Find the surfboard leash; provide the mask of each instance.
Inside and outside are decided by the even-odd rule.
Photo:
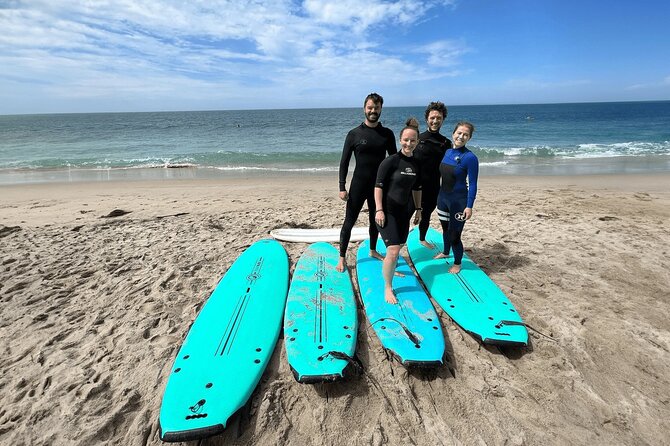
[[[381,318],[374,322],[369,325],[369,327],[371,327],[378,322],[382,321],[389,320],[393,321],[399,324],[407,336],[410,340],[412,342],[417,345],[421,343],[420,342],[418,338],[411,332],[407,326],[400,321],[394,318],[384,317],[386,318]]]
[[[349,356],[345,353],[337,351],[329,351],[320,356],[318,359],[320,361],[324,359],[329,356],[331,356],[336,359],[339,359],[347,361],[349,365],[353,367],[357,374],[360,374],[364,372],[364,369],[362,364],[358,358]]]
[[[500,329],[503,325],[514,326],[523,326],[550,340],[554,342],[558,342],[559,341],[545,334],[533,327],[526,323],[517,321],[502,320],[497,324],[496,323],[495,328]]]

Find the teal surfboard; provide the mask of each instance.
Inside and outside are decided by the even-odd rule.
[[[429,249],[420,244],[417,229],[411,230],[407,246],[412,261],[421,279],[432,297],[457,324],[484,343],[498,345],[528,345],[528,332],[520,316],[512,303],[489,277],[465,254],[462,260],[462,268],[460,273],[451,275],[448,271],[449,265],[453,264],[453,257],[436,260],[432,258],[443,250],[442,234],[430,227],[425,239],[434,245],[434,249]]]
[[[403,257],[399,257],[396,269],[403,277],[395,275],[392,283],[399,304],[388,304],[384,298],[384,281],[382,275],[382,261],[369,256],[369,239],[360,244],[357,254],[357,275],[360,292],[367,316],[383,347],[405,366],[435,366],[442,365],[444,361],[445,343],[442,328],[435,310],[417,278]],[[385,245],[380,239],[377,244],[377,250],[380,254],[385,255]]]
[[[262,240],[253,244],[239,256],[221,280],[194,321],[174,361],[163,396],[159,419],[161,440],[171,442],[194,440],[217,434],[224,430],[230,417],[246,404],[271,357],[280,333],[289,280],[289,266],[287,253],[278,241]]]
[[[310,383],[334,381],[343,378],[352,366],[355,351],[358,325],[356,304],[353,288],[348,272],[339,273],[335,269],[339,259],[339,251],[329,243],[319,242],[309,246],[301,256],[294,270],[287,300],[284,323],[284,341],[289,364],[297,381],[304,383]]]

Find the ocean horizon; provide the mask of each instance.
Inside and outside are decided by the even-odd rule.
[[[209,178],[276,173],[325,174],[337,172],[344,139],[348,131],[363,121],[361,108],[197,111],[176,112],[74,113],[0,116],[0,184],[73,181],[97,181],[188,178]],[[478,155],[483,175],[557,175],[661,172],[670,170],[670,101],[625,102],[466,106],[448,106],[449,111],[442,133],[449,138],[456,121],[471,121],[477,128],[468,147]],[[380,121],[397,134],[409,115],[417,118],[425,131],[424,106],[406,107],[385,106]]]

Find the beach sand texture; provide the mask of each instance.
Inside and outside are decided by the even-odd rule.
[[[482,346],[438,309],[445,332],[450,364],[434,372],[409,371],[386,357],[361,309],[357,352],[366,372],[341,383],[303,386],[295,381],[288,367],[282,338],[252,399],[248,416],[233,422],[225,434],[203,441],[203,445],[244,444],[273,445],[568,445],[668,445],[670,431],[670,174],[568,177],[482,177],[473,220],[468,223],[463,237],[467,252],[503,288],[527,323],[549,338],[530,330],[531,346],[521,350]],[[200,308],[229,266],[245,248],[277,227],[340,227],[345,205],[338,199],[335,175],[214,180],[0,186],[0,401],[0,444],[23,445],[157,445],[160,399],[176,352]],[[306,244],[284,242],[293,268]],[[355,242],[348,251],[348,263],[355,268]],[[131,213],[102,219],[117,208]]]

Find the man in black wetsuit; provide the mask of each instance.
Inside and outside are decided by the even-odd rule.
[[[432,249],[431,245],[425,239],[430,223],[431,214],[436,208],[438,195],[440,188],[440,174],[439,167],[447,149],[452,147],[451,141],[439,132],[447,116],[447,107],[440,101],[430,103],[425,110],[425,117],[428,129],[419,135],[419,144],[414,152],[414,158],[419,164],[422,175],[422,189],[421,220],[419,226],[419,240],[425,246]]]
[[[365,121],[360,125],[349,132],[345,140],[339,170],[339,195],[341,199],[347,201],[345,218],[340,235],[340,258],[336,269],[342,273],[346,268],[346,253],[352,229],[359,215],[365,201],[367,201],[369,217],[370,257],[383,258],[376,250],[378,232],[375,222],[375,206],[374,193],[377,171],[382,160],[388,155],[396,153],[397,149],[394,134],[390,129],[383,127],[379,121],[383,104],[383,98],[376,93],[371,93],[365,98],[364,105]],[[349,190],[346,190],[346,178],[352,154],[354,155],[356,163]]]

